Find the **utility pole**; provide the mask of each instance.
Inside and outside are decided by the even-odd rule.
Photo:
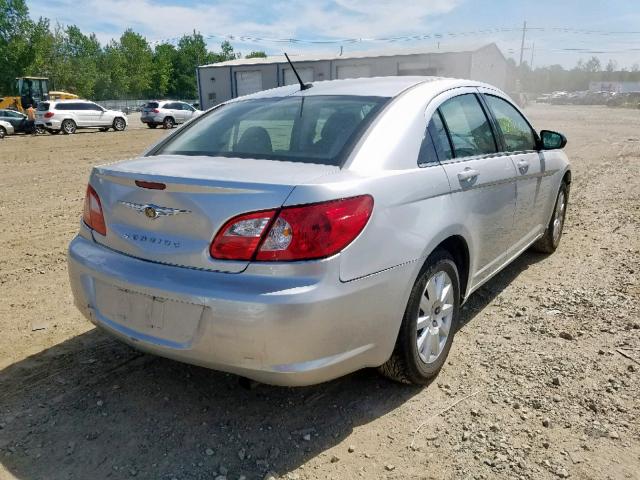
[[[532,72],[533,70],[534,52],[535,50],[535,43],[536,42],[532,43],[531,51],[530,68]]]
[[[526,25],[527,25],[525,20],[524,23],[522,33],[520,56],[519,66],[521,67],[523,62],[524,47],[525,41],[525,37],[527,28]]]

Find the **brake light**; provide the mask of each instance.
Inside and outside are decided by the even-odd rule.
[[[211,256],[219,259],[273,261],[291,261],[323,258],[336,254],[352,242],[365,227],[373,209],[373,198],[369,195],[355,197],[313,204],[283,208],[279,211],[272,210],[241,215],[230,220],[220,230],[212,242],[210,249]]]
[[[135,180],[135,183],[138,187],[143,188],[157,190],[162,190],[166,189],[166,184],[158,182],[145,181],[139,180]]]
[[[102,235],[106,235],[106,226],[100,199],[97,193],[91,185],[88,184],[85,198],[83,215],[83,219],[86,225],[90,228]]]
[[[159,109],[155,108],[157,109],[153,109],[152,112],[155,113],[160,113]]]
[[[44,114],[44,118],[50,118],[54,116],[54,112],[47,112]]]

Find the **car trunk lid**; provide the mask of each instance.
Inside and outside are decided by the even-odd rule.
[[[324,165],[251,159],[166,155],[148,157],[95,168],[90,181],[100,198],[107,227],[107,235],[93,234],[96,241],[114,250],[139,258],[155,262],[193,268],[236,273],[243,271],[249,262],[216,260],[210,256],[209,247],[216,232],[230,218],[246,212],[279,208],[297,185],[337,171],[339,167]]]

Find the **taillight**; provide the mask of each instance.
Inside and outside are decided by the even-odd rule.
[[[85,198],[83,215],[83,219],[87,226],[102,235],[106,235],[106,226],[100,199],[97,193],[91,185],[88,184]]]
[[[272,210],[241,215],[228,221],[217,234],[210,247],[212,257],[220,259],[240,260],[281,261],[307,260],[327,257],[336,254],[352,242],[365,227],[373,209],[373,198],[368,195],[313,204],[283,208],[279,211]]]
[[[44,114],[44,118],[50,118],[54,116],[54,112],[47,112]]]
[[[160,113],[159,109],[153,109],[152,112],[155,113]]]

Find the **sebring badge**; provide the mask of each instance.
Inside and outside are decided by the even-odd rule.
[[[163,207],[151,204],[139,204],[128,202],[121,201],[120,203],[129,208],[133,209],[139,213],[144,214],[147,218],[151,219],[155,219],[162,216],[166,216],[175,215],[183,213],[187,214],[192,212],[190,210],[170,208],[171,207]]]

